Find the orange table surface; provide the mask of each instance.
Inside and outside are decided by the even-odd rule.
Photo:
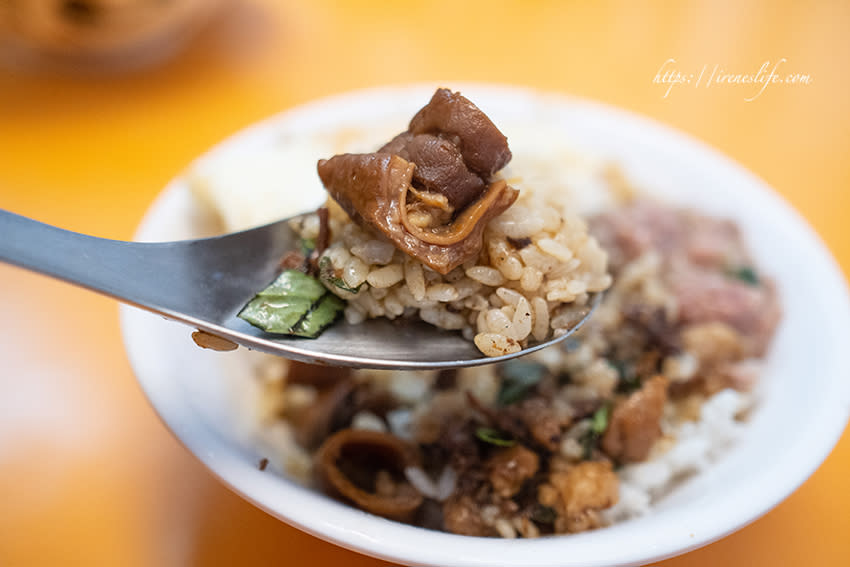
[[[468,80],[526,85],[596,99],[654,117],[708,142],[755,172],[782,194],[819,232],[847,274],[850,269],[848,226],[850,171],[850,2],[599,2],[319,1],[313,2],[242,0],[177,58],[157,68],[116,76],[63,76],[0,70],[0,207],[95,236],[128,239],[156,193],[193,158],[221,138],[254,121],[312,98],[365,86],[420,81],[451,86],[453,81]],[[136,384],[123,351],[115,301],[0,264],[0,565],[381,565],[385,563],[333,546],[281,523],[231,493],[186,452],[159,421]],[[763,565],[850,565],[850,437],[846,433],[828,459],[802,487],[766,516],[725,539],[662,563],[666,566]],[[664,72],[756,75],[764,64],[784,80],[766,85],[722,82],[665,84]],[[790,85],[789,73],[809,77]]]

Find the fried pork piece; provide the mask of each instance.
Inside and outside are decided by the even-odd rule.
[[[739,391],[748,391],[752,388],[759,373],[760,364],[752,358],[746,358],[747,353],[751,353],[753,348],[749,341],[731,326],[725,323],[714,321],[683,327],[681,332],[683,348],[695,359],[698,365],[694,376],[689,380],[671,384],[668,393],[674,399],[697,393],[704,395],[711,395],[725,388],[731,387]]]
[[[560,470],[554,471],[549,475],[548,482],[541,485],[538,490],[538,500],[542,505],[554,509],[557,515],[554,524],[555,533],[574,533],[597,528],[602,526],[601,511],[614,505],[618,501],[619,487],[619,479],[612,469],[611,463],[606,461],[584,461],[564,471]]]
[[[601,447],[606,454],[620,462],[638,462],[646,459],[653,445],[661,435],[660,421],[667,398],[667,379],[660,375],[656,375],[645,382],[641,388],[616,404],[612,411],[608,426],[601,440]]]
[[[485,537],[497,535],[495,529],[485,523],[480,514],[481,506],[469,495],[453,496],[443,504],[443,522],[445,529],[449,532],[462,535]]]
[[[540,464],[538,454],[520,445],[498,451],[488,459],[485,466],[489,469],[489,479],[495,493],[502,498],[511,498],[519,492],[525,482],[536,474]]]

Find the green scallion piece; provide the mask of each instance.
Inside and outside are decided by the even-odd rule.
[[[504,437],[502,433],[492,428],[484,427],[478,427],[475,432],[475,436],[480,440],[489,444],[501,447],[511,447],[515,445],[516,441],[512,439]]]
[[[754,286],[760,285],[760,280],[758,275],[754,268],[750,266],[742,266],[733,268],[728,271],[729,275],[749,285]]]
[[[591,419],[591,431],[598,436],[605,432],[608,426],[608,423],[610,411],[610,407],[607,403],[595,411]]]
[[[283,334],[314,338],[335,321],[345,306],[342,300],[330,293],[317,279],[297,270],[285,270],[267,287],[258,293],[242,310],[237,316],[253,325],[269,333]]]
[[[342,278],[337,275],[337,271],[332,264],[331,259],[324,255],[319,261],[319,276],[322,281],[345,291],[353,293],[357,293],[363,284],[361,284],[355,287],[348,286]]]

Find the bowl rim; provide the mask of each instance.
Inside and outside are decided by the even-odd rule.
[[[787,497],[817,469],[843,433],[850,416],[850,384],[846,370],[831,381],[832,391],[821,393],[827,403],[807,429],[806,459],[783,459],[784,474],[732,488],[733,495],[748,504],[728,510],[727,516],[707,515],[695,519],[682,510],[669,512],[663,524],[651,515],[641,519],[644,527],[636,533],[627,522],[591,532],[532,540],[504,540],[463,536],[428,530],[385,520],[329,499],[288,480],[263,472],[180,408],[180,402],[166,382],[158,379],[138,339],[163,321],[122,304],[121,327],[127,353],[138,380],[155,411],[177,439],[231,490],[283,521],[337,545],[389,561],[418,565],[488,566],[492,564],[541,567],[551,565],[631,565],[667,558],[711,543],[757,519]],[[779,194],[739,164],[699,140],[645,116],[599,102],[530,88],[483,83],[451,83],[454,89],[522,101],[540,101],[577,108],[586,113],[599,115],[668,142],[678,153],[692,155],[744,183],[792,227],[799,244],[810,252],[810,261],[822,283],[821,291],[834,300],[828,346],[840,349],[842,337],[850,337],[850,295],[840,269],[814,230]],[[249,138],[268,136],[283,125],[305,121],[328,110],[414,97],[419,100],[434,89],[434,82],[373,87],[320,98],[265,119],[223,140],[198,159],[210,159]],[[136,234],[136,239],[151,240],[152,220],[179,186],[178,177],[163,190],[148,210]],[[639,536],[654,533],[667,533],[662,540],[643,541]]]

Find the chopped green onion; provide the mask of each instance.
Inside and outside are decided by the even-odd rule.
[[[302,255],[308,258],[315,249],[316,245],[315,239],[311,238],[301,238],[299,241],[299,250]]]
[[[293,269],[289,269],[284,271],[267,287],[257,294],[258,297],[264,297],[277,298],[281,297],[292,298],[304,298],[314,302],[323,296],[327,291],[319,281],[312,277],[298,270]]]
[[[590,427],[586,433],[581,437],[581,444],[583,448],[583,459],[589,459],[593,456],[593,452],[600,438],[608,426],[611,408],[609,404],[605,404],[596,410],[590,419]]]
[[[489,444],[501,447],[510,447],[516,444],[515,440],[503,437],[500,431],[486,427],[478,427],[475,432],[475,436],[480,440]]]
[[[344,280],[337,275],[337,271],[334,267],[329,257],[323,255],[319,261],[319,276],[322,281],[341,289],[353,293],[357,293],[363,284],[361,284],[353,288],[347,285]]]
[[[328,326],[335,321],[340,312],[344,309],[344,302],[339,298],[331,293],[327,293],[312,307],[295,327],[292,334],[299,336],[310,338],[315,338]]]
[[[497,398],[497,404],[501,406],[507,406],[523,399],[528,393],[542,378],[546,370],[544,365],[538,363],[515,360],[511,360],[503,364],[499,369],[503,380],[501,388]]]
[[[595,411],[591,419],[591,431],[596,435],[601,435],[607,429],[610,411],[610,407],[607,403]]]
[[[749,266],[742,266],[729,269],[728,274],[752,286],[758,286],[760,282],[758,275],[754,268]]]
[[[269,286],[258,293],[242,310],[237,316],[266,332],[315,338],[326,328],[333,323],[344,308],[343,301],[333,295],[316,279],[297,270],[285,270]]]
[[[314,302],[305,298],[295,297],[287,299],[282,296],[257,296],[243,308],[239,315],[242,319],[267,332],[282,334],[292,334],[297,325],[310,309]]]

